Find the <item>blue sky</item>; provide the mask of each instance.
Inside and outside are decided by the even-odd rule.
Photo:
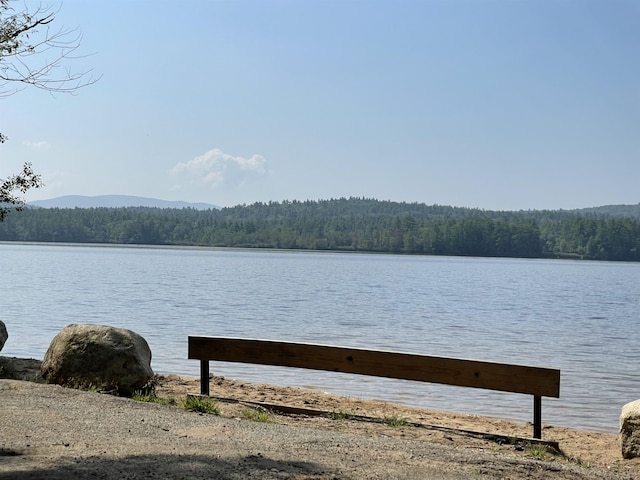
[[[27,194],[27,201],[72,194],[87,195],[120,194],[209,203],[226,206],[263,201],[322,199],[353,196],[500,210],[575,208],[640,202],[640,1],[505,0],[337,1],[326,0],[184,1],[109,1],[64,0],[55,21],[60,26],[82,28],[82,57],[67,64],[73,70],[92,68],[101,80],[71,96],[26,89],[0,101],[0,129],[10,140],[0,147],[0,179],[18,171],[26,160],[43,176],[45,187]]]

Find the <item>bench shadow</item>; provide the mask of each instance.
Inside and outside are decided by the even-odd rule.
[[[11,456],[17,471],[9,472],[0,472],[0,480],[27,480],[42,479],[53,480],[109,478],[128,478],[187,479],[193,480],[202,479],[237,480],[246,478],[263,479],[303,478],[307,479],[334,478],[344,478],[340,472],[333,472],[321,465],[308,462],[274,460],[259,454],[230,458],[217,458],[211,455],[133,455],[119,458],[94,456],[74,459],[70,458],[63,459],[57,464],[48,468],[23,469],[20,464],[24,460],[24,456],[18,454]],[[8,458],[4,456],[3,463]]]

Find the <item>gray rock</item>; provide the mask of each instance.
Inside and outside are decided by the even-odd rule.
[[[0,351],[1,351],[5,343],[8,338],[8,333],[5,324],[0,319]]]
[[[41,369],[42,375],[47,382],[63,385],[95,388],[99,390],[114,391],[121,395],[129,395],[147,385],[153,378],[154,374],[151,368],[151,351],[145,339],[136,333],[129,330],[101,325],[72,324],[63,328],[53,339],[44,357]]]
[[[622,452],[623,458],[627,459],[640,457],[640,400],[636,400],[623,406],[620,418],[620,432]]]

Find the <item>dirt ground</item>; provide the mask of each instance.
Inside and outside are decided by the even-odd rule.
[[[560,451],[523,440],[532,437],[531,423],[521,424],[499,419],[412,408],[382,402],[341,397],[309,389],[291,388],[249,383],[214,376],[210,378],[211,395],[218,403],[222,417],[237,419],[245,417],[248,410],[266,412],[271,423],[374,438],[406,440],[444,446],[496,457],[498,463],[503,455],[507,458],[500,467],[500,476],[478,476],[478,478],[524,478],[513,459],[534,460],[550,466],[555,478],[609,478],[640,479],[640,459],[623,460],[617,435],[589,432],[556,426],[543,426],[543,441],[556,442]],[[158,377],[155,392],[158,397],[169,399],[177,406],[189,395],[196,395],[200,392],[199,379],[167,375]],[[38,360],[0,357],[0,377],[41,382]],[[584,476],[564,476],[559,471],[566,466],[573,471],[584,472]]]

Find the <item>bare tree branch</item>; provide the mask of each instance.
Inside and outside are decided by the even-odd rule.
[[[78,53],[82,38],[81,30],[62,28],[53,31],[51,24],[58,12],[48,7],[40,6],[31,13],[25,5],[25,10],[18,12],[10,5],[10,0],[0,0],[0,98],[11,95],[29,85],[53,93],[74,93],[79,89],[97,82],[99,78],[93,77],[91,69],[77,72],[69,70],[66,66],[67,60],[82,58]]]

